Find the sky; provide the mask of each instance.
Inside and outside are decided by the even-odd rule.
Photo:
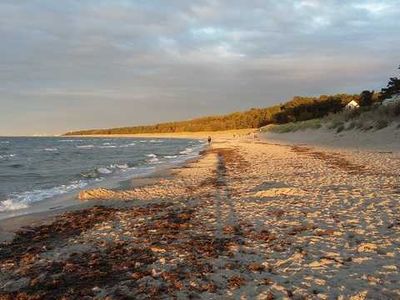
[[[296,95],[309,96],[347,92],[356,93],[366,89],[380,90],[396,72],[400,61],[400,0],[163,0],[0,0],[0,135],[56,134],[79,129],[104,128],[178,120],[230,112],[281,103]]]

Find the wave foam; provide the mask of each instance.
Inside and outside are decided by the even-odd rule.
[[[65,140],[60,140],[57,142],[81,142],[85,140],[77,139],[67,139]]]
[[[106,145],[102,146],[97,147],[103,149],[113,148],[117,148],[117,146],[113,145]]]
[[[110,165],[110,168],[116,169],[114,168],[121,169],[125,169],[129,168],[129,165],[127,164],[114,164]]]
[[[84,187],[89,183],[81,180],[82,181],[75,181],[68,185],[63,185],[55,187],[48,189],[41,189],[14,194],[10,195],[10,199],[5,200],[0,202],[0,212],[15,210],[21,209],[29,207],[29,204],[36,202],[59,195],[61,195]]]
[[[17,201],[9,199],[1,201],[0,202],[0,212],[17,210],[26,208],[29,206],[26,204],[17,202]]]
[[[8,159],[16,156],[16,154],[8,154],[4,155],[0,155],[0,159]]]
[[[94,145],[79,145],[75,147],[78,147],[76,148],[83,149],[89,149],[94,147]]]
[[[194,151],[193,150],[192,148],[186,148],[185,150],[181,151],[180,150],[180,154],[185,154],[183,155],[187,154],[185,155],[190,154]]]
[[[153,164],[158,163],[160,163],[159,159],[156,157],[152,157],[154,158],[150,158],[148,161],[148,162]]]
[[[103,168],[98,168],[97,171],[99,174],[111,174],[112,172],[113,171],[107,168],[101,167]]]
[[[135,143],[131,143],[129,144],[121,145],[118,147],[123,148],[134,146],[137,144]]]

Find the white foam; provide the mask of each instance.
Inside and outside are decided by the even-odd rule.
[[[186,148],[185,150],[181,151],[180,150],[180,154],[187,154],[185,155],[192,153],[193,151],[193,149],[191,148]]]
[[[8,159],[16,156],[16,154],[8,154],[4,155],[0,155],[0,159]]]
[[[25,192],[17,194],[11,194],[9,199],[0,202],[0,212],[15,210],[21,209],[29,207],[29,204],[36,202],[59,195],[61,195],[72,191],[78,189],[85,187],[89,183],[81,180],[82,181],[75,181],[68,185],[62,185],[58,186],[48,189],[41,189],[30,191]]]
[[[79,145],[75,147],[78,147],[76,148],[83,149],[89,149],[94,147],[94,145]]]
[[[57,142],[81,142],[85,140],[77,139],[67,139],[65,140],[60,140]]]
[[[131,143],[129,144],[121,145],[118,147],[123,148],[134,146],[137,144],[135,143]]]
[[[58,151],[58,149],[56,148],[45,148],[44,151],[55,152],[53,151]]]
[[[150,153],[152,154],[147,154],[146,156],[151,158],[155,158],[158,156],[156,154]]]
[[[152,164],[156,163],[159,163],[159,159],[155,157],[151,158],[147,161],[150,163],[154,163]]]
[[[109,167],[114,168],[123,169],[127,169],[129,168],[128,164],[114,164]]]
[[[103,174],[110,174],[113,172],[107,168],[98,168],[97,171],[98,173]]]
[[[99,148],[105,149],[110,148],[115,148],[118,146],[112,145],[107,145],[103,146],[99,146]]]
[[[164,158],[171,159],[177,158],[179,156],[175,155],[166,155],[168,156],[164,156]]]
[[[0,202],[0,212],[17,210],[27,208],[28,206],[28,205],[23,203],[19,203],[10,199],[8,199]]]

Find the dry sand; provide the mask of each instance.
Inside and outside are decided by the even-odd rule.
[[[219,139],[200,159],[173,171],[173,176],[162,178],[152,184],[126,191],[119,191],[103,189],[84,192],[79,196],[86,201],[99,198],[116,204],[115,207],[98,207],[62,214],[51,224],[33,228],[19,233],[13,242],[0,246],[0,296],[6,299],[37,297],[75,299],[93,298],[124,299],[194,298],[213,299],[400,299],[400,219],[399,209],[400,187],[400,153],[352,150],[331,150],[301,146],[271,144],[250,138],[244,139]]]
[[[400,151],[400,128],[397,123],[393,123],[392,125],[380,130],[374,130],[364,131],[353,129],[355,130],[346,130],[336,134],[335,130],[321,129],[316,130],[314,129],[300,130],[295,132],[283,133],[276,133],[268,132],[261,134],[266,139],[271,142],[275,142],[281,144],[307,144],[320,147],[324,147],[344,149],[357,150],[390,151]]]

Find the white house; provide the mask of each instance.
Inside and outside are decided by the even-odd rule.
[[[382,105],[386,106],[398,103],[400,103],[400,93],[396,94],[389,98],[384,100],[382,103]]]
[[[355,101],[353,100],[351,101],[346,105],[344,109],[347,110],[353,110],[358,108],[361,106]]]

